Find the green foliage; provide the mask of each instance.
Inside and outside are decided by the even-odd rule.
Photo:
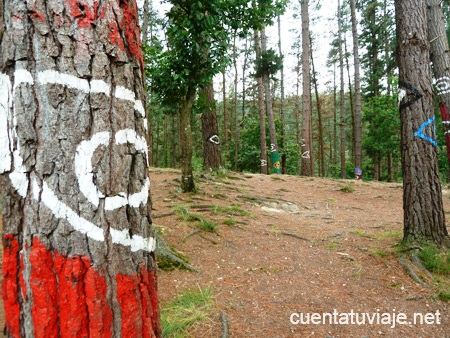
[[[278,55],[273,49],[269,49],[268,51],[262,52],[260,58],[255,60],[255,77],[261,77],[265,74],[268,74],[269,76],[273,76],[279,72],[283,66],[283,57]]]
[[[435,245],[426,245],[418,254],[419,258],[422,260],[426,268],[431,271],[438,274],[446,275],[450,275],[450,250],[445,250],[437,248]]]
[[[212,290],[209,288],[199,288],[199,290],[190,290],[180,294],[173,300],[161,306],[161,315],[162,335],[166,338],[179,338],[188,336],[188,330],[193,324],[207,320],[208,320],[214,307]]]
[[[216,232],[217,228],[217,223],[206,219],[202,216],[197,214],[191,213],[191,212],[188,207],[184,206],[175,206],[174,211],[180,215],[178,219],[187,221],[188,222],[193,222],[196,227],[202,230],[209,232]]]

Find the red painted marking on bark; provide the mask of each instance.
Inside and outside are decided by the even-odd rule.
[[[3,276],[2,291],[2,296],[4,304],[6,325],[7,331],[11,337],[18,338],[20,337],[20,305],[18,297],[19,295],[17,281],[17,277],[19,266],[19,260],[18,256],[19,250],[19,244],[12,234],[8,234],[3,237],[3,255],[2,272]]]
[[[53,256],[51,252],[47,250],[37,237],[34,237],[29,257],[31,266],[30,284],[33,297],[33,304],[31,309],[35,332],[34,333],[36,338],[59,337],[58,320],[58,290],[57,283],[53,267]]]
[[[54,265],[58,277],[59,295],[59,306],[60,312],[59,316],[60,326],[60,336],[65,337],[89,337],[88,322],[88,310],[86,304],[86,298],[84,288],[84,279],[89,263],[82,260],[82,257],[78,256],[68,258],[55,252]]]
[[[98,12],[99,4],[98,2],[94,2],[93,6],[89,5],[87,1],[73,0],[67,0],[70,6],[70,13],[73,18],[78,20],[77,22],[79,27],[84,28],[90,28],[93,23],[98,19]]]
[[[36,18],[40,21],[44,21],[45,19],[43,15],[37,12],[36,12],[32,14],[31,17],[32,19]]]
[[[138,279],[137,274],[131,275],[117,274],[116,278],[117,286],[117,299],[120,305],[122,316],[122,337],[127,338],[133,338],[142,337],[142,332],[141,309],[139,295]]]
[[[111,337],[112,335],[111,329],[112,317],[112,313],[109,307],[106,299],[107,289],[106,278],[102,276],[91,266],[87,271],[85,277],[85,285],[87,306],[89,311],[89,332],[91,338]]]
[[[20,254],[20,266],[19,275],[19,279],[21,290],[22,296],[25,301],[27,300],[26,287],[24,278],[23,274],[24,268],[24,256],[22,251]]]
[[[123,9],[124,19],[121,25],[124,27],[126,40],[128,46],[128,50],[135,56],[141,65],[143,70],[144,65],[142,49],[142,46],[140,38],[140,34],[138,14],[137,5],[135,0],[120,0],[120,5]]]
[[[142,307],[143,311],[142,315],[143,327],[143,337],[156,337],[156,333],[160,335],[161,331],[159,319],[159,311],[157,293],[157,284],[155,276],[153,271],[147,271],[146,267],[142,266],[141,271],[141,279],[140,288]]]

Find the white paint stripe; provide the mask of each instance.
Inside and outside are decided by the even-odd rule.
[[[149,178],[147,178],[140,192],[135,193],[130,195],[128,199],[128,201],[129,205],[136,208],[140,206],[141,204],[144,205],[147,203],[148,199],[148,193],[150,185],[150,183]]]
[[[80,232],[97,241],[103,242],[105,240],[103,230],[94,224],[81,217],[76,213],[69,207],[64,203],[60,201],[48,185],[47,185],[44,180],[43,184],[41,198],[42,202],[50,209],[54,216],[58,218],[67,220],[72,227],[76,230]]]
[[[90,83],[90,88],[91,93],[103,93],[109,97],[110,95],[110,91],[111,89],[109,84],[102,80],[92,80]]]
[[[139,112],[141,116],[145,118],[146,115],[144,107],[141,101],[140,100],[136,100],[135,102],[134,109],[138,111]]]
[[[12,163],[10,145],[8,121],[10,115],[11,101],[11,84],[9,76],[0,73],[0,173],[4,173],[11,170]]]
[[[117,209],[122,207],[128,204],[128,202],[127,195],[123,192],[122,192],[118,194],[118,195],[110,197],[106,197],[105,200],[105,210],[109,211]]]
[[[16,69],[14,73],[14,93],[16,89],[16,88],[22,84],[22,83],[26,83],[32,85],[35,83],[31,74],[28,70],[24,69]]]
[[[401,103],[404,98],[407,94],[406,90],[402,89],[400,89],[398,93],[398,105],[400,106]]]
[[[130,143],[135,145],[137,151],[139,151],[143,153],[146,159],[147,165],[148,167],[149,165],[148,152],[148,146],[145,138],[138,135],[137,134],[135,130],[131,129],[123,129],[116,133],[115,140],[116,144],[123,144]]]
[[[23,160],[18,149],[13,152],[14,164],[14,171],[9,175],[11,182],[13,186],[21,197],[25,198],[27,194],[29,181],[27,175],[25,166],[23,164]]]
[[[97,208],[99,204],[99,198],[104,197],[98,190],[97,186],[94,183],[94,175],[92,171],[92,157],[97,148],[102,145],[107,146],[110,140],[110,132],[100,132],[93,135],[91,139],[87,141],[83,141],[77,146],[75,156],[75,171],[78,181],[80,190],[91,203]]]
[[[450,93],[450,89],[446,89],[448,90],[439,91],[438,89],[438,95],[443,95],[449,93]]]
[[[442,121],[442,124],[446,125],[444,124],[450,124],[450,121]]]
[[[134,103],[135,103],[135,97],[134,93],[130,90],[122,86],[117,86],[115,92],[115,97],[119,99],[130,101]]]
[[[90,93],[90,88],[89,83],[86,79],[82,79],[72,75],[62,73],[52,70],[45,70],[47,71],[38,72],[37,76],[38,82],[43,85],[46,84],[59,84],[67,86],[67,87],[77,89],[86,93]]]
[[[151,237],[147,238],[137,235],[133,235],[131,238],[127,229],[123,230],[119,230],[111,229],[110,233],[112,238],[113,243],[120,244],[126,246],[130,246],[133,253],[137,251],[142,250],[150,252],[154,251],[156,246],[156,242],[154,238]]]

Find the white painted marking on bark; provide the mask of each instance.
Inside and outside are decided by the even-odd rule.
[[[20,196],[25,198],[27,194],[29,180],[27,175],[25,166],[23,164],[23,160],[20,154],[20,150],[16,150],[13,152],[14,164],[14,170],[9,176],[12,184]]]
[[[105,82],[106,81],[100,80],[92,80],[90,83],[90,92],[93,93],[103,93],[108,96],[110,96],[110,85]]]
[[[134,109],[138,111],[139,112],[141,116],[145,118],[146,115],[144,107],[141,101],[140,100],[136,100],[135,102]]]
[[[110,233],[112,238],[113,243],[120,244],[126,246],[130,246],[132,252],[135,252],[141,250],[147,251],[151,252],[155,250],[156,244],[155,239],[151,237],[147,238],[137,235],[130,236],[128,229],[122,230],[111,229]]]
[[[437,90],[438,95],[442,95],[446,94],[450,92],[450,77],[445,76],[436,80],[436,84]]]
[[[90,88],[89,83],[86,79],[82,79],[75,76],[63,73],[58,72],[53,70],[45,70],[47,71],[38,72],[37,76],[38,80],[38,83],[43,84],[41,85],[48,84],[59,84],[67,86],[67,87],[77,89],[86,93],[90,93]]]
[[[92,157],[97,148],[102,145],[107,146],[110,140],[110,132],[100,132],[93,135],[91,139],[87,141],[83,141],[76,147],[75,162],[75,173],[77,177],[80,191],[84,194],[88,201],[92,203],[97,208],[99,204],[99,198],[104,197],[99,191],[97,187],[94,183],[94,175],[92,165]]]
[[[28,70],[24,69],[16,69],[14,73],[14,93],[16,89],[16,88],[22,84],[22,83],[26,83],[32,85],[34,84],[34,81],[31,74]]]
[[[118,131],[115,136],[115,141],[117,145],[122,144],[130,143],[135,145],[137,151],[142,152],[146,155],[147,149],[147,143],[145,138],[141,136],[137,135],[136,131],[132,129],[125,129]]]
[[[115,97],[119,99],[130,101],[134,103],[135,101],[135,97],[134,93],[130,90],[122,86],[117,86],[115,92]]]
[[[76,230],[86,235],[94,240],[103,242],[105,240],[103,232],[101,228],[81,217],[71,209],[71,208],[61,201],[58,198],[44,180],[42,189],[41,198],[42,202],[50,209],[54,216],[58,218],[67,220],[72,227]]]
[[[9,114],[11,106],[11,84],[9,76],[0,73],[0,174],[11,170],[11,155],[8,122]]]
[[[407,94],[406,90],[402,89],[400,89],[398,93],[398,105],[400,106],[401,103],[404,98]]]
[[[145,183],[140,191],[136,193],[132,194],[129,195],[128,200],[129,205],[136,208],[140,206],[141,204],[144,205],[147,203],[148,199],[148,193],[150,185],[150,182],[148,177],[145,181]]]

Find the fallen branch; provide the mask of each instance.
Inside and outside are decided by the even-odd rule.
[[[228,321],[227,316],[225,312],[222,312],[220,316],[221,317],[222,327],[222,333],[221,338],[227,338],[229,337],[228,328]]]
[[[293,237],[301,240],[307,241],[309,242],[310,240],[306,238],[302,237],[292,233],[285,232],[281,232],[282,235]]]
[[[182,241],[185,242],[191,237],[196,235],[200,233],[200,229],[198,229],[185,236]]]
[[[167,212],[169,213],[159,214],[161,215],[154,214],[152,215],[152,219],[161,218],[171,216],[176,214],[173,212]]]

